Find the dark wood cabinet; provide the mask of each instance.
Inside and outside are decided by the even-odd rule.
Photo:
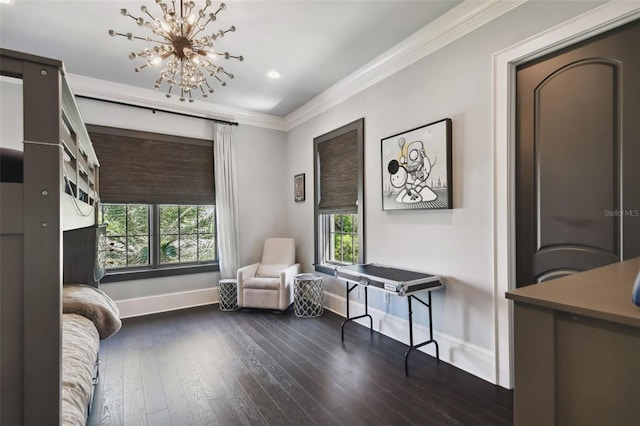
[[[634,281],[640,269],[640,257],[577,274],[506,292],[508,298],[514,301],[514,419],[516,425],[571,425],[636,424],[640,416],[640,308],[632,303],[631,294]]]

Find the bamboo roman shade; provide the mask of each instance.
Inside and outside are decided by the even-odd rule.
[[[209,141],[143,132],[97,126],[87,126],[100,164],[99,185],[101,201],[105,203],[183,204],[215,204],[213,158],[213,143]]]
[[[319,166],[319,197],[318,212],[323,213],[357,213],[359,168],[357,137],[359,133],[356,129],[333,138],[319,143],[317,147]]]

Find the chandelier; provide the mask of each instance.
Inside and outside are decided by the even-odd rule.
[[[155,37],[140,37],[130,33],[120,33],[109,29],[109,35],[126,37],[129,41],[140,40],[155,44],[142,50],[130,53],[129,58],[133,60],[140,58],[146,62],[135,68],[136,73],[148,67],[163,66],[159,76],[154,85],[155,89],[159,91],[164,82],[168,86],[167,97],[171,98],[174,85],[180,90],[180,101],[184,101],[188,96],[189,102],[193,102],[193,92],[199,92],[204,99],[214,92],[213,84],[227,85],[223,78],[233,79],[234,75],[226,71],[222,66],[217,65],[213,62],[219,58],[243,60],[243,56],[233,56],[227,52],[219,53],[213,50],[214,41],[223,37],[226,33],[236,31],[235,26],[206,35],[204,33],[208,24],[215,21],[218,13],[227,7],[222,2],[215,12],[207,13],[207,9],[212,5],[211,0],[206,0],[205,6],[196,13],[194,1],[179,0],[179,7],[176,0],[171,0],[171,5],[161,0],[155,0],[162,12],[162,19],[157,19],[151,14],[146,6],[141,6],[140,11],[150,19],[132,16],[126,9],[119,10],[122,15],[134,19],[137,25],[151,30]]]

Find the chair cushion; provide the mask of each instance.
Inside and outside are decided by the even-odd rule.
[[[280,296],[280,292],[278,291],[259,289],[245,289],[242,291],[243,297],[243,307],[248,308],[275,309],[280,310],[279,302]]]
[[[250,277],[243,280],[243,288],[248,289],[256,289],[275,290],[279,290],[280,286],[280,278],[260,277]]]
[[[284,264],[291,265],[295,263],[295,240],[291,238],[267,238],[264,243],[262,259],[260,263],[269,265],[278,264]]]
[[[256,275],[258,277],[263,277],[280,278],[280,272],[287,268],[290,265],[284,264],[276,264],[270,265],[264,264],[260,264],[257,270]]]

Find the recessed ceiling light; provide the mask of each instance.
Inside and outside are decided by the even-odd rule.
[[[281,73],[275,70],[271,70],[273,71],[269,71],[267,74],[268,77],[273,79],[277,79],[281,77]]]

